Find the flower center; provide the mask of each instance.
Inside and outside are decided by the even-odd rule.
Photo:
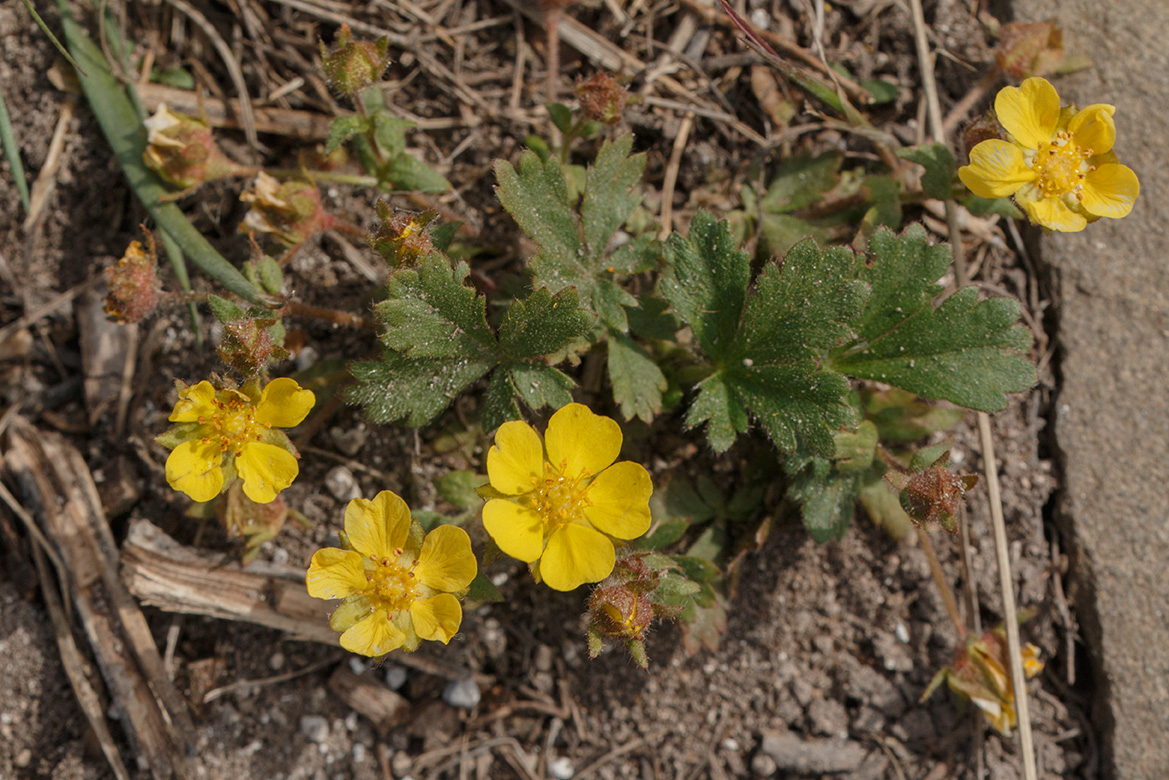
[[[1031,162],[1032,168],[1038,176],[1036,185],[1043,193],[1044,197],[1072,194],[1078,199],[1083,199],[1083,186],[1086,173],[1096,169],[1087,162],[1093,154],[1093,149],[1085,149],[1072,145],[1070,133],[1061,130],[1050,143],[1040,143],[1037,151]]]
[[[370,555],[370,559],[374,565],[372,570],[367,569],[365,574],[370,584],[364,593],[378,612],[386,612],[390,617],[408,608],[420,595],[416,589],[418,583],[412,570],[413,566],[403,566],[394,558],[378,557]],[[395,550],[395,555],[400,555],[402,550]]]
[[[209,416],[199,416],[198,423],[212,427],[216,434],[204,438],[204,442],[218,437],[222,453],[232,449],[238,458],[242,453],[242,446],[248,441],[258,441],[262,439],[261,431],[271,427],[270,423],[258,423],[254,420],[256,407],[248,401],[236,398],[229,398],[226,402],[217,399],[214,403],[215,411]]]
[[[544,479],[529,496],[528,503],[542,518],[546,524],[554,528],[572,523],[585,521],[583,510],[593,503],[587,498],[588,483],[584,476],[573,478],[566,476],[561,469],[546,462]]]

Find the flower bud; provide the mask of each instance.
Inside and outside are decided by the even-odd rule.
[[[223,362],[245,376],[257,376],[273,361],[288,358],[289,352],[272,335],[273,328],[280,325],[280,320],[272,318],[246,318],[230,322],[223,323],[223,339],[216,351]],[[281,325],[280,332],[284,332]]]
[[[333,225],[333,217],[324,210],[316,185],[305,181],[291,180],[282,183],[262,171],[256,178],[250,188],[241,193],[240,200],[252,206],[240,226],[240,232],[252,231],[272,234],[278,241],[289,246],[297,246],[316,234],[328,229]]]
[[[577,84],[576,93],[580,102],[582,111],[587,118],[609,125],[614,124],[620,120],[628,98],[628,92],[607,73],[602,71],[595,74],[587,80]]]
[[[943,466],[935,464],[911,476],[900,494],[901,506],[915,523],[922,525],[936,523],[951,534],[957,533],[957,524],[954,518],[960,508],[965,492],[973,487],[979,479],[975,476],[956,476]]]
[[[389,40],[383,36],[376,44],[352,40],[351,29],[343,23],[332,48],[327,48],[322,40],[320,46],[323,68],[328,83],[339,93],[346,96],[352,96],[379,80],[390,61],[387,55]]]
[[[152,234],[147,232],[147,249],[138,241],[132,241],[116,264],[105,269],[108,291],[104,309],[110,319],[127,324],[137,323],[150,314],[165,295],[160,288],[157,276],[157,261],[156,250]]]
[[[155,114],[144,122],[148,135],[148,144],[143,154],[144,163],[169,184],[182,189],[194,188],[208,181],[239,175],[246,169],[232,161],[217,147],[210,126],[200,119],[182,114],[170,113],[165,104],[161,104]]]
[[[394,214],[386,201],[378,201],[376,208],[382,224],[369,236],[370,246],[381,255],[392,268],[405,268],[416,267],[434,248],[427,226],[437,218],[437,212],[431,210],[415,215]]]

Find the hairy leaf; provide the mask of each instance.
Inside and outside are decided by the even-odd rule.
[[[628,419],[636,417],[648,423],[661,411],[663,394],[667,387],[667,381],[661,370],[644,349],[625,334],[615,333],[610,336],[608,347],[608,367],[614,398],[621,407],[623,415]]]
[[[379,361],[358,362],[350,368],[358,384],[347,391],[348,399],[363,406],[369,420],[378,423],[391,423],[400,420],[413,427],[424,425],[438,415],[466,387],[484,375],[493,365],[486,360],[452,360],[448,358],[410,358],[398,352],[386,351]]]
[[[873,289],[868,308],[855,322],[857,338],[833,351],[830,362],[832,368],[854,377],[878,381],[934,399],[943,399],[964,407],[989,412],[1001,410],[1007,405],[1006,394],[1028,390],[1037,380],[1035,369],[1025,356],[1033,340],[1029,331],[1018,323],[1019,307],[1013,299],[999,298],[978,301],[978,290],[972,287],[961,289],[934,308],[931,302],[941,288],[935,282],[945,270],[947,249],[943,246],[928,248],[924,228],[912,225],[900,238],[887,231],[877,231],[870,243],[873,259],[861,269],[861,276]]]
[[[897,153],[898,156],[923,166],[925,170],[921,181],[923,190],[929,197],[941,200],[951,197],[957,173],[957,168],[953,155],[944,144],[935,143],[900,149]]]
[[[532,358],[558,352],[583,335],[592,327],[593,319],[588,313],[580,309],[577,290],[570,288],[552,295],[547,288],[540,288],[525,300],[514,302],[509,308],[500,327],[500,344],[505,353],[514,358]]]
[[[751,290],[749,257],[735,248],[726,224],[700,212],[693,221],[690,238],[673,237],[666,250],[672,264],[663,277],[661,289],[685,323],[689,325],[715,372],[700,383],[686,422],[691,426],[707,423],[708,437],[715,451],[725,451],[753,417],[781,451],[792,451],[802,442],[815,453],[830,457],[834,431],[857,424],[857,413],[847,402],[849,387],[846,377],[823,368],[821,358],[851,333],[846,323],[860,312],[867,297],[867,286],[856,280],[855,257],[844,249],[819,250],[812,241],[794,247],[782,265],[774,261],[766,264]]]

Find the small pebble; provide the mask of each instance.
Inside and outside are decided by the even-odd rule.
[[[755,10],[750,13],[750,20],[755,26],[761,29],[766,30],[770,28],[772,21],[771,14],[766,10],[761,8]]]
[[[320,357],[319,353],[311,346],[304,346],[296,356],[296,361],[298,372],[304,372],[311,368],[316,364]],[[217,324],[217,322],[213,322],[213,326]]]
[[[404,686],[407,680],[407,671],[404,667],[394,664],[387,664],[385,671],[385,678],[386,684],[391,690],[398,691]]]
[[[23,768],[27,767],[31,764],[32,758],[32,753],[30,749],[24,748],[14,759],[14,763],[16,767]]]
[[[329,737],[330,731],[328,721],[323,717],[315,715],[307,715],[300,718],[300,729],[303,735],[311,741],[317,743],[324,743]]]
[[[778,769],[775,760],[765,753],[760,752],[755,755],[751,762],[751,769],[757,776],[764,777],[771,777],[775,775]]]
[[[347,731],[352,732],[356,730],[359,722],[359,718],[357,712],[351,712],[344,718],[344,726]]]
[[[365,662],[355,656],[351,656],[348,660],[349,666],[352,672],[356,675],[363,675],[368,668]]]
[[[277,565],[283,566],[288,564],[290,559],[290,555],[288,551],[282,547],[277,547],[272,553],[272,562]]]
[[[566,757],[560,757],[549,763],[548,768],[549,774],[556,780],[569,780],[574,776],[575,769],[570,759]]]
[[[355,764],[364,762],[366,757],[366,749],[364,745],[360,743],[356,743],[353,747],[352,752],[352,759]]]
[[[477,684],[472,678],[463,678],[449,682],[443,692],[442,697],[445,703],[453,707],[468,709],[474,708],[481,701],[481,693]]]
[[[347,467],[340,465],[330,470],[325,478],[325,486],[328,492],[339,501],[347,502],[362,495],[354,475]]]
[[[904,643],[908,644],[910,640],[910,637],[908,629],[904,623],[900,621],[896,624],[894,633],[898,640]]]
[[[274,671],[278,671],[283,668],[285,662],[285,658],[281,652],[275,652],[270,656],[269,663],[270,669]]]

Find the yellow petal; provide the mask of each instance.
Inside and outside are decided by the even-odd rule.
[[[624,461],[615,464],[598,475],[588,488],[587,497],[591,504],[584,509],[585,516],[597,529],[611,536],[621,539],[633,539],[639,537],[648,530],[651,520],[648,503],[653,491],[651,479],[645,468],[636,463]]]
[[[506,499],[492,499],[485,504],[483,511],[483,523],[486,531],[504,553],[526,563],[530,563],[540,558],[544,545],[544,522],[540,515],[533,510]]]
[[[422,640],[442,641],[445,645],[458,631],[461,624],[462,612],[458,599],[448,593],[442,593],[429,599],[415,601],[409,606],[415,632]]]
[[[521,495],[534,489],[543,477],[544,467],[543,444],[535,430],[523,422],[509,421],[500,426],[495,436],[495,444],[487,454],[487,468],[491,486],[500,492],[510,495]]]
[[[204,380],[195,385],[187,388],[179,392],[179,400],[176,404],[169,418],[170,422],[197,422],[200,416],[207,417],[218,410],[215,404],[216,398],[215,389],[209,381]]]
[[[168,482],[174,489],[184,493],[194,500],[201,502],[209,501],[218,495],[223,487],[224,477],[221,467],[222,453],[218,443],[192,439],[177,446],[168,457],[166,464],[166,477]]]
[[[1027,214],[1032,222],[1048,229],[1063,232],[1080,232],[1087,226],[1087,219],[1082,215],[1070,209],[1060,197],[1042,197],[1034,200],[1018,200],[1019,204]]]
[[[550,587],[559,591],[570,591],[585,583],[599,582],[611,573],[615,564],[615,551],[612,542],[598,531],[581,525],[572,524],[561,527],[551,535],[540,562],[540,572],[544,582]]]
[[[362,557],[358,553],[334,548],[325,548],[317,551],[313,556],[306,577],[306,586],[310,596],[323,599],[338,599],[347,598],[368,585],[368,580],[364,572]]]
[[[466,588],[475,577],[477,566],[471,547],[469,536],[463,529],[448,525],[439,525],[426,536],[414,571],[416,577],[425,585],[438,591],[453,592]]]
[[[959,169],[959,178],[975,195],[985,198],[1002,198],[1013,194],[1024,184],[1036,179],[1036,175],[1026,164],[1021,150],[1013,144],[993,138],[978,144],[970,151],[970,164]]]
[[[371,500],[358,498],[350,501],[346,509],[344,523],[349,542],[357,552],[364,556],[396,558],[396,550],[404,548],[408,539],[411,520],[410,511],[404,500],[391,491],[382,491]]]
[[[1092,155],[1104,154],[1111,150],[1115,142],[1116,132],[1112,117],[1116,107],[1105,104],[1093,104],[1078,112],[1070,121],[1067,129],[1072,135],[1072,144],[1085,150],[1091,150]]]
[[[340,640],[342,647],[351,652],[370,657],[381,656],[401,646],[405,640],[405,634],[393,624],[384,611],[377,611],[360,621],[342,634]]]
[[[614,462],[619,454],[622,442],[621,428],[614,420],[595,414],[584,405],[573,403],[563,407],[553,415],[549,422],[545,435],[545,441],[549,462],[571,478],[597,474]]]
[[[1052,85],[1043,78],[1029,78],[1023,82],[1020,88],[1009,86],[999,92],[995,102],[995,111],[1001,124],[1019,144],[1030,149],[1037,149],[1040,143],[1049,143],[1052,139],[1060,118],[1060,103],[1058,94]]]
[[[264,389],[255,411],[256,422],[282,428],[294,427],[302,422],[315,405],[315,396],[312,391],[302,388],[291,378],[279,378],[269,383]]]
[[[268,503],[274,500],[278,494],[292,484],[298,473],[297,459],[285,449],[265,442],[248,442],[241,446],[241,454],[236,457],[235,464],[239,475],[243,480],[243,490],[246,496],[256,503]]]
[[[1133,208],[1140,189],[1136,174],[1127,166],[1115,164],[1108,164],[1086,174],[1083,191],[1082,206],[1091,214],[1102,217],[1121,218],[1128,215]]]

